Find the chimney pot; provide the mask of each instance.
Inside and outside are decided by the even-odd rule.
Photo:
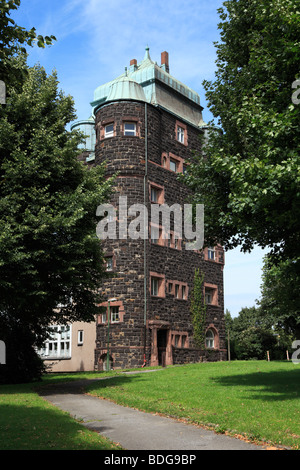
[[[130,66],[135,65],[137,65],[137,60],[136,59],[132,59],[130,62]]]

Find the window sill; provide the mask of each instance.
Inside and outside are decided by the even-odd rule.
[[[57,360],[59,361],[64,360],[71,360],[72,358],[72,356],[64,356],[66,357],[61,356],[57,357],[59,356],[41,356],[41,359],[44,360],[52,360],[50,361]]]

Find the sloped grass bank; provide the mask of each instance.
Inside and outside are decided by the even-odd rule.
[[[232,435],[238,435],[256,442],[263,442],[295,449],[300,449],[300,365],[291,362],[235,361],[234,362],[204,363],[170,367],[155,373],[132,375],[119,375],[108,380],[93,383],[87,388],[90,394],[109,399],[119,404],[145,411],[187,420],[190,422]]]

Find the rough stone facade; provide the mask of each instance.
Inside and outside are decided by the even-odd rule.
[[[224,253],[221,247],[215,247],[213,258],[209,256],[207,248],[200,252],[185,250],[185,239],[177,241],[160,238],[155,242],[149,239],[107,239],[103,243],[112,277],[103,284],[103,298],[114,299],[110,303],[111,318],[108,325],[107,318],[108,302],[103,302],[104,316],[98,316],[95,358],[95,366],[99,371],[106,367],[108,349],[111,367],[117,368],[140,367],[144,365],[163,365],[214,360],[226,360],[224,319],[223,280]],[[115,208],[116,221],[120,224],[119,196],[127,196],[127,205],[145,204],[148,210],[150,230],[151,196],[151,187],[155,189],[159,202],[169,205],[187,203],[188,190],[178,179],[177,172],[181,173],[192,150],[201,151],[199,136],[201,131],[170,112],[147,103],[130,100],[119,100],[97,107],[95,114],[96,142],[94,165],[106,162],[107,177],[116,174],[116,190],[111,201]],[[204,274],[204,286],[209,294],[207,308],[206,329],[213,339],[203,351],[194,345],[190,307],[191,295],[196,267]],[[124,136],[124,122],[134,123],[136,127],[136,136]],[[185,143],[178,142],[176,133],[178,124],[184,131]],[[113,123],[113,135],[105,138],[105,127]],[[128,218],[128,224],[137,217]],[[170,230],[173,236],[172,220]]]

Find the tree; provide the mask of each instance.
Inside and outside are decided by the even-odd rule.
[[[285,335],[291,335],[296,339],[300,339],[300,298],[299,289],[300,267],[299,258],[296,260],[286,260],[282,261],[278,264],[274,264],[269,256],[265,256],[264,260],[261,291],[261,298],[259,303],[261,314],[265,317],[269,317],[276,331],[280,334],[281,338]],[[289,338],[290,345],[293,340]]]
[[[29,30],[16,24],[14,20],[11,17],[11,13],[19,8],[21,1],[19,0],[0,0],[0,78],[7,84],[12,82],[14,85],[23,80],[23,76],[26,71],[23,67],[18,67],[19,63],[12,59],[20,52],[25,53],[26,51],[26,46],[32,46],[35,44],[43,48],[47,45],[51,45],[56,39],[53,35],[44,37],[36,33],[36,29],[33,27]]]
[[[205,156],[199,155],[191,159],[190,170],[184,179],[194,192],[194,203],[205,204],[205,235],[208,245],[219,242],[227,249],[240,246],[242,251],[251,251],[255,243],[264,248],[270,248],[273,254],[286,258],[294,259],[298,256],[300,209],[300,175],[299,132],[300,106],[292,101],[295,81],[300,78],[299,68],[300,58],[300,19],[297,2],[286,0],[228,0],[220,10],[220,42],[216,44],[217,52],[217,70],[215,80],[204,82],[209,109],[218,122],[208,125],[209,138],[204,147]]]
[[[96,236],[96,207],[109,198],[111,181],[105,179],[103,165],[88,170],[78,159],[78,145],[82,138],[78,133],[66,131],[66,125],[75,119],[73,100],[59,90],[56,72],[48,76],[41,66],[26,69],[26,79],[20,92],[18,88],[11,88],[6,106],[0,109],[0,329],[1,339],[10,338],[12,331],[28,332],[27,339],[34,333],[36,344],[43,339],[49,323],[81,320],[90,322],[98,311],[97,305],[100,300],[99,291],[104,273],[104,262],[100,242]],[[7,354],[7,371],[11,355]],[[19,61],[24,63],[26,59],[19,57]]]
[[[230,327],[231,350],[233,359],[245,360],[246,359],[266,359],[267,351],[272,351],[272,356],[277,344],[277,338],[272,328],[271,319],[261,316],[259,308],[255,307],[243,307],[238,316],[232,319],[227,314],[227,327]]]

